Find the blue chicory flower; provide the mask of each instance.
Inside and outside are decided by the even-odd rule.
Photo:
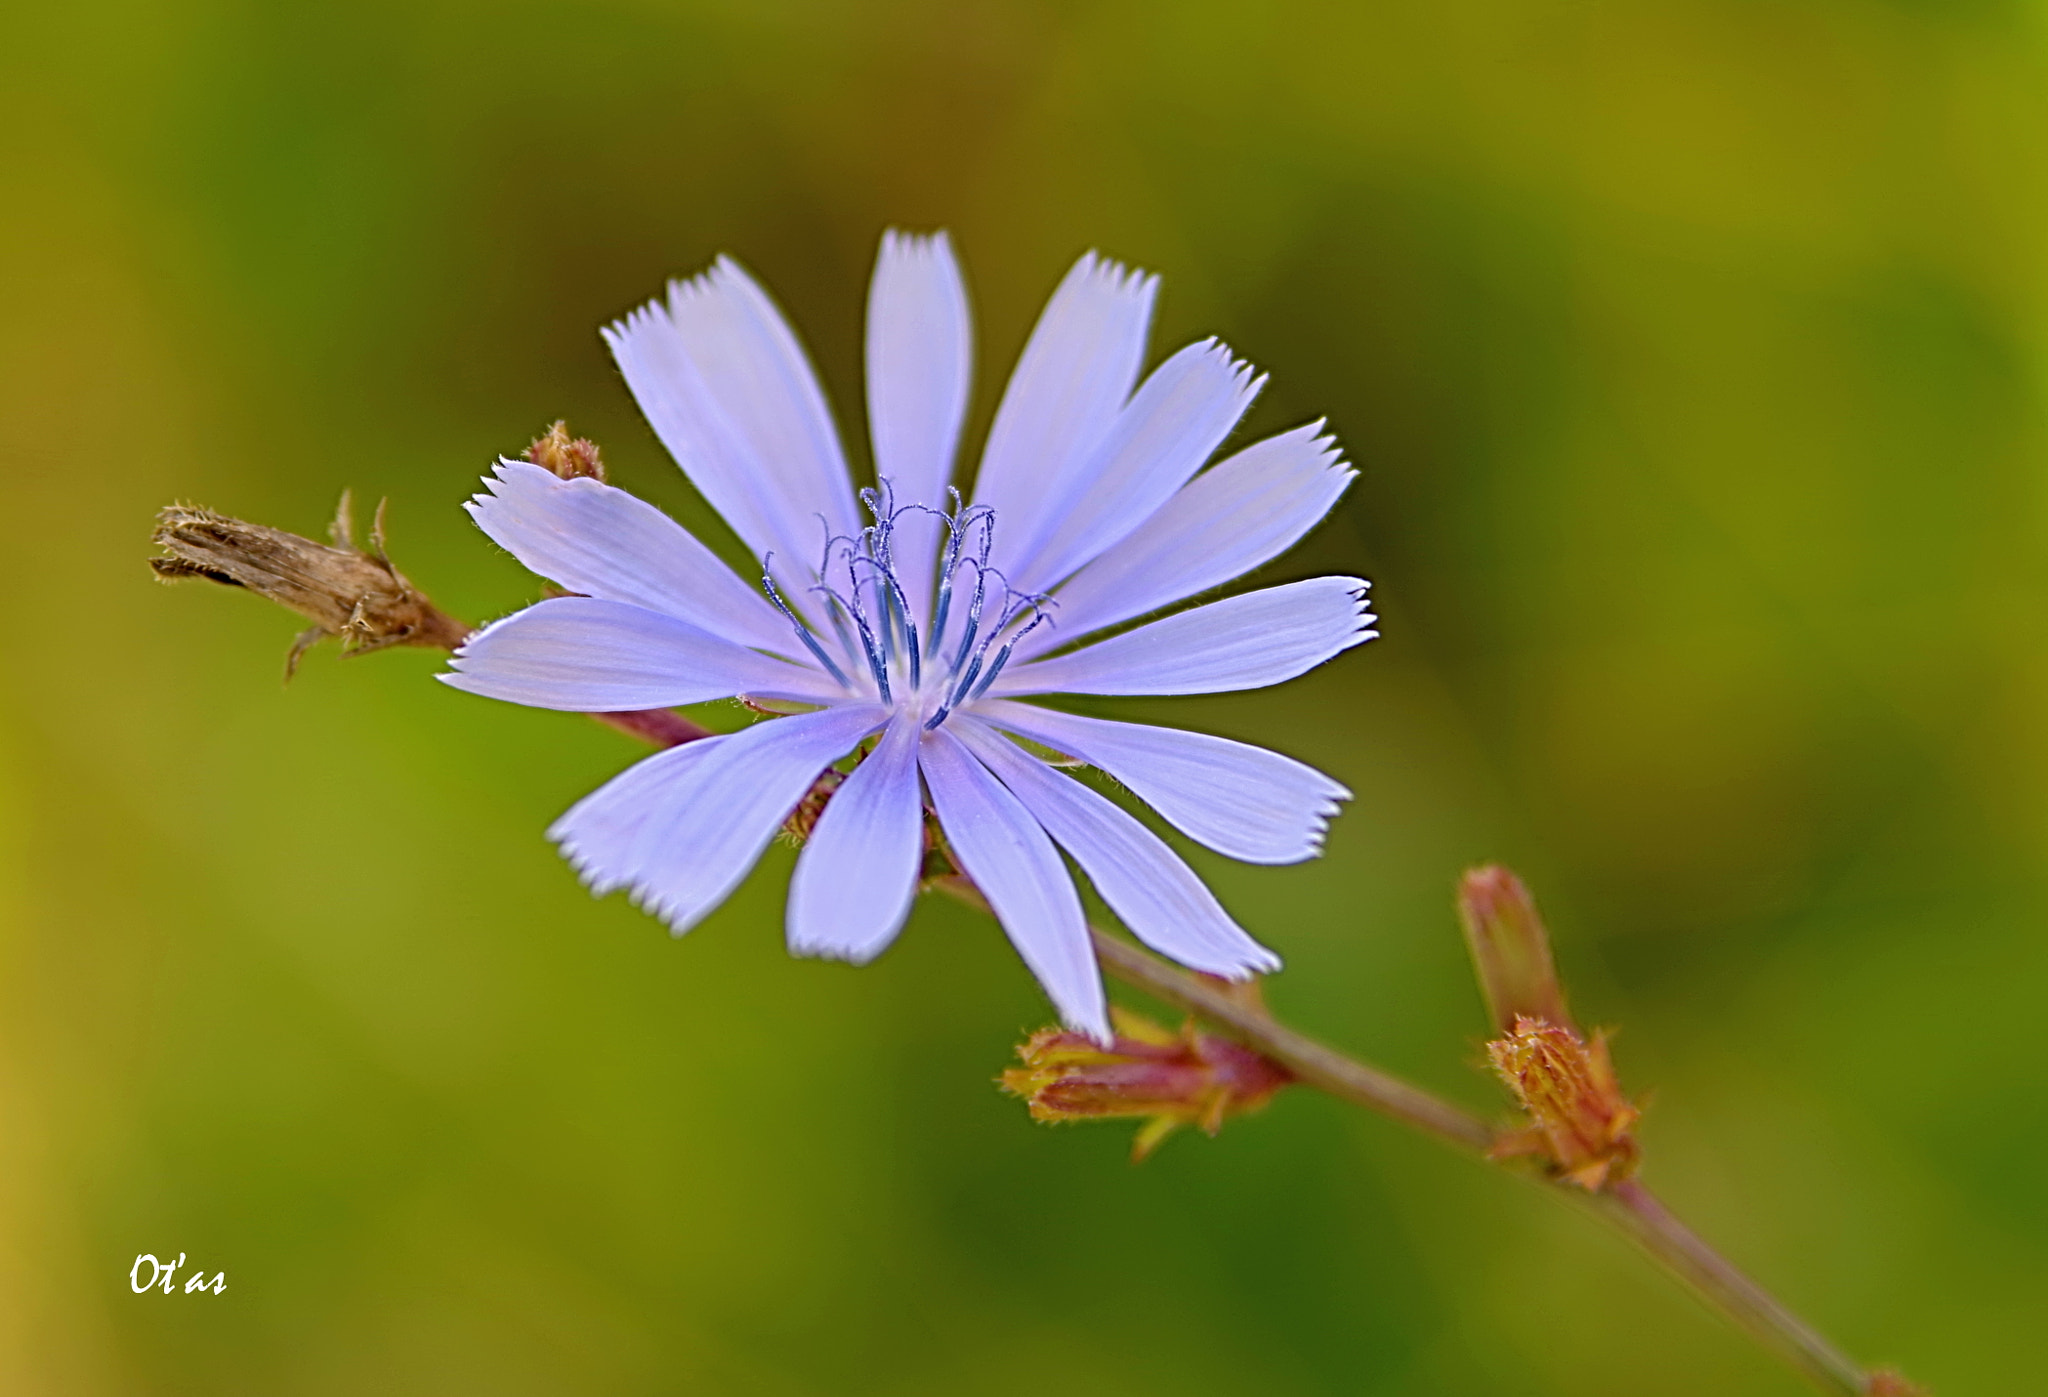
[[[649,756],[570,809],[549,832],[595,893],[624,888],[680,935],[718,905],[746,875],[821,772],[880,735],[827,803],[797,861],[786,913],[792,951],[862,963],[882,952],[904,923],[921,877],[925,806],[1069,1026],[1108,1041],[1104,994],[1064,849],[1138,939],[1191,968],[1236,979],[1277,968],[1166,843],[1128,812],[1011,739],[1020,738],[1103,770],[1193,839],[1236,859],[1278,865],[1312,856],[1345,788],[1296,760],[1214,736],[1064,713],[1018,700],[1042,694],[1165,695],[1252,689],[1290,679],[1375,635],[1362,579],[1325,576],[1212,601],[1075,648],[1075,643],[1217,587],[1276,557],[1326,514],[1353,476],[1317,422],[1261,441],[1203,470],[1263,383],[1214,339],[1182,349],[1138,382],[1157,281],[1088,254],[1066,276],[1039,320],[994,417],[970,504],[949,488],[969,390],[972,334],[964,286],[947,237],[885,236],[867,305],[867,395],[878,487],[856,492],[817,380],[798,342],[760,286],[726,258],[604,334],[638,404],[695,486],[764,564],[758,591],[656,508],[592,478],[561,479],[533,464],[502,460],[468,508],[482,529],[529,568],[579,595],[541,601],[474,634],[442,677],[461,690],[571,712],[645,709],[738,696],[806,710]]]

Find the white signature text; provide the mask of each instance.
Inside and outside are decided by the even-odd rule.
[[[133,1293],[141,1294],[160,1287],[165,1295],[171,1294],[177,1278],[176,1273],[186,1262],[186,1254],[180,1253],[175,1261],[162,1262],[152,1254],[139,1254],[131,1268],[130,1283]],[[184,1293],[207,1292],[220,1295],[225,1289],[225,1272],[218,1272],[209,1280],[203,1269],[195,1269],[184,1279]],[[146,1264],[151,1268],[146,1280],[141,1269]]]

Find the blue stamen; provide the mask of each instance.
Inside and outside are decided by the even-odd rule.
[[[858,605],[850,606],[829,587],[820,585],[810,589],[815,592],[822,592],[847,609],[859,633],[863,652],[878,688],[881,700],[885,703],[892,702],[892,696],[885,665],[877,650],[872,629]]]
[[[977,655],[959,682],[946,706],[950,710],[963,701],[967,691],[983,667],[983,657]]]
[[[767,595],[780,612],[789,620],[797,635],[813,655],[842,686],[849,689],[854,687],[843,672],[824,651],[808,627],[798,620],[783,599],[767,570],[773,555],[772,551],[763,558],[764,569],[762,584]]]
[[[833,659],[819,640],[828,621],[846,658],[867,665],[882,703],[895,703],[890,671],[901,660],[909,686],[906,702],[940,700],[922,728],[933,731],[963,705],[986,695],[1031,631],[1051,620],[1049,595],[1019,593],[992,563],[995,514],[987,505],[966,506],[958,490],[950,490],[951,512],[916,503],[898,505],[888,479],[858,493],[873,522],[852,535],[834,534],[825,520],[825,544],[813,592],[824,597],[817,631],[796,615],[769,574],[773,554],[764,558],[763,588],[811,654],[842,686],[853,690],[848,668]],[[893,553],[899,517],[913,511],[933,516],[944,526],[929,624],[920,628]],[[961,570],[972,567],[976,578],[963,606],[955,607]],[[927,657],[934,667],[934,694],[925,693]],[[957,644],[949,641],[948,626],[958,620]]]
[[[981,611],[984,599],[987,569],[975,564],[977,576],[976,584],[970,601],[968,613],[959,648],[953,659],[951,667],[956,673],[966,661],[973,648],[978,634]]]
[[[1050,619],[1046,613],[1040,612],[1020,631],[1004,644],[972,693],[967,696],[967,702],[977,699],[987,692],[1010,658],[1016,645],[1040,624]]]

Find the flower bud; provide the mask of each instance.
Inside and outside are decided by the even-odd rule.
[[[1912,1383],[1896,1372],[1886,1369],[1872,1373],[1865,1388],[1867,1397],[1926,1397],[1926,1389]]]
[[[1139,1015],[1113,1008],[1116,1037],[1107,1049],[1084,1034],[1061,1029],[1042,1029],[1016,1050],[1025,1065],[1005,1071],[999,1081],[1004,1090],[1026,1099],[1033,1119],[1048,1123],[1103,1118],[1147,1118],[1133,1142],[1133,1161],[1141,1161],[1180,1125],[1195,1125],[1214,1137],[1225,1118],[1261,1108],[1294,1077],[1286,1068],[1239,1042],[1197,1031],[1192,1018],[1176,1033]]]
[[[538,465],[564,479],[587,477],[605,482],[606,474],[599,449],[593,441],[569,437],[565,421],[557,420],[543,436],[534,440],[521,454],[525,460]]]
[[[811,788],[786,817],[780,832],[793,845],[800,846],[808,841],[832,796],[845,779],[845,775],[834,768],[827,768],[818,775]]]
[[[315,624],[298,637],[286,661],[288,678],[306,649],[323,638],[338,637],[345,653],[362,653],[400,644],[452,648],[461,642],[469,629],[436,609],[390,562],[383,545],[383,508],[380,504],[372,533],[372,551],[366,553],[353,546],[348,493],[344,491],[332,529],[333,546],[196,507],[173,505],[161,511],[151,540],[164,550],[150,565],[166,581],[197,577],[245,588],[311,620]]]
[[[1547,933],[1526,886],[1511,871],[1495,864],[1469,870],[1460,882],[1457,900],[1458,910],[1483,994],[1497,1031],[1508,1032],[1521,1015],[1568,1027],[1573,1025],[1555,971]]]
[[[1520,1015],[1506,1037],[1488,1044],[1488,1058],[1530,1118],[1530,1126],[1501,1136],[1489,1154],[1495,1159],[1524,1155],[1539,1156],[1564,1178],[1594,1193],[1631,1175],[1637,1166],[1640,1151],[1632,1130],[1641,1113],[1620,1091],[1604,1033],[1597,1033],[1589,1044],[1569,1027]]]

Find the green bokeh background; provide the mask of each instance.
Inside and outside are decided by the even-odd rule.
[[[1125,1128],[1038,1129],[990,1081],[1047,1008],[990,924],[931,905],[872,969],[789,960],[779,942],[786,850],[688,939],[583,893],[540,836],[554,814],[636,754],[597,725],[446,691],[421,651],[340,663],[325,649],[280,688],[292,618],[226,591],[153,586],[143,562],[151,511],[173,497],[316,533],[342,486],[389,499],[398,561],[449,610],[485,618],[538,594],[457,508],[488,461],[560,415],[604,444],[617,481],[710,528],[602,354],[595,328],[724,249],[752,265],[793,315],[858,445],[860,308],[885,225],[952,229],[979,316],[977,433],[1044,294],[1089,245],[1164,274],[1156,352],[1214,332],[1273,375],[1248,433],[1327,415],[1362,473],[1346,503],[1273,578],[1355,568],[1376,578],[1386,637],[1279,691],[1101,707],[1273,744],[1334,772],[1359,793],[1316,865],[1266,870],[1198,860],[1229,906],[1289,958],[1269,997],[1299,1024],[1487,1111],[1499,1098],[1473,1067],[1483,1027],[1448,905],[1461,866],[1505,858],[1539,889],[1581,1010],[1615,1025],[1628,1080],[1654,1089],[1647,1174],[1684,1214],[1848,1347],[1958,1395],[2027,1390],[2048,1305],[2048,1073],[2038,1007],[2048,986],[2048,646],[2043,626],[2048,84],[2041,11],[2022,4],[1717,0],[1182,3],[116,3],[6,6],[0,139],[0,477],[10,578],[0,764],[0,1390],[42,1394],[1612,1394],[1795,1394],[1798,1384],[1611,1239],[1527,1187],[1310,1093],[1131,1169]],[[142,1250],[228,1273],[222,1297],[131,1295],[126,1269]]]

